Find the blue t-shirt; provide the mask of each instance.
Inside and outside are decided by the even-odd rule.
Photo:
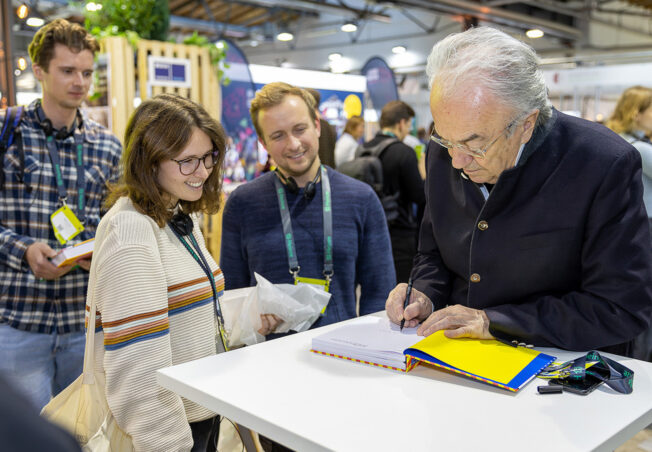
[[[388,293],[395,286],[395,273],[387,225],[381,204],[370,186],[327,168],[331,187],[333,222],[333,251],[334,273],[330,288],[331,298],[324,315],[316,321],[313,328],[356,317],[356,286],[360,283],[361,291],[359,314],[363,315],[383,310]],[[224,210],[220,267],[224,272],[226,290],[256,285],[254,271],[273,283],[293,283],[293,277],[290,273],[274,181],[275,173],[268,173],[234,190],[229,196]],[[291,217],[296,250],[302,277],[323,278],[323,241],[322,186],[319,181],[314,199],[308,200],[303,197],[303,188],[296,195],[285,190]]]

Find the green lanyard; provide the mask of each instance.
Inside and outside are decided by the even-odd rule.
[[[333,237],[332,216],[331,193],[330,182],[325,168],[322,164],[320,167],[322,183],[322,197],[323,227],[324,239],[323,237],[324,256],[323,275],[327,282],[331,281],[333,274]],[[295,281],[299,274],[300,269],[293,235],[291,217],[283,184],[279,181],[278,177],[274,177],[274,180],[282,222],[283,233],[288,257],[289,272],[293,275]]]
[[[83,148],[84,132],[74,134],[76,154],[77,188],[77,212],[80,222],[85,223],[85,175],[83,163]],[[46,145],[54,170],[56,184],[60,201],[62,205],[66,204],[67,193],[63,179],[58,151],[54,142],[54,136],[51,134],[46,137]]]
[[[217,319],[219,336],[225,351],[229,351],[226,332],[224,326],[224,321],[220,303],[217,294],[215,279],[205,258],[196,240],[191,232],[188,236],[192,246],[185,241],[181,234],[173,227],[170,228],[205,273],[211,285],[214,307]]]

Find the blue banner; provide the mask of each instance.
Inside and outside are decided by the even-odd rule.
[[[378,57],[373,57],[366,62],[360,73],[367,78],[367,91],[373,107],[377,114],[379,119],[382,109],[389,101],[399,100],[397,87],[394,74],[392,70],[382,58]]]

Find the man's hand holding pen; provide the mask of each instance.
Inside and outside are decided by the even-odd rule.
[[[432,304],[427,296],[416,289],[412,288],[407,305],[404,309],[408,284],[402,283],[396,286],[390,293],[386,302],[386,309],[388,317],[393,323],[400,324],[403,319],[405,320],[404,327],[408,328],[415,327],[432,313]]]
[[[406,304],[407,283],[400,283],[390,293],[386,302],[386,310],[389,320],[399,325],[404,318],[404,327],[409,328],[418,326],[417,335],[428,336],[439,330],[446,330],[445,336],[452,338],[460,338],[464,337],[480,339],[494,339],[489,330],[489,319],[484,311],[475,309],[460,305],[448,306],[433,312],[433,306],[429,298],[425,294],[412,287]]]

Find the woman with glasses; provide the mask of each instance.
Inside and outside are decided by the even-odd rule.
[[[122,158],[123,177],[112,189],[106,205],[111,208],[101,220],[96,236],[87,299],[87,312],[94,301],[96,305],[95,369],[106,376],[106,395],[110,409],[121,429],[131,436],[136,450],[169,451],[214,450],[220,421],[215,414],[158,386],[155,375],[158,369],[222,352],[226,349],[219,299],[225,285],[222,273],[205,246],[197,215],[214,213],[220,208],[222,184],[222,164],[225,152],[225,134],[221,126],[200,105],[176,95],[164,94],[143,102],[130,119],[125,136],[125,149]]]

